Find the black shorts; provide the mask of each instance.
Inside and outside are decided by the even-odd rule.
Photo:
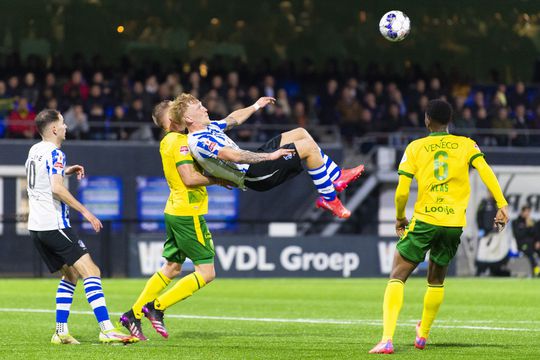
[[[248,188],[257,191],[266,191],[271,189],[296,176],[304,170],[302,166],[301,160],[296,150],[294,143],[282,145],[281,148],[294,149],[295,151],[294,155],[285,157],[272,161],[268,161],[252,164],[247,171],[244,183]],[[255,151],[260,152],[270,153],[280,148],[281,134],[270,140]]]
[[[29,231],[34,244],[51,273],[58,271],[66,264],[71,266],[80,258],[88,252],[86,247],[71,228],[60,229],[62,230],[38,231]]]

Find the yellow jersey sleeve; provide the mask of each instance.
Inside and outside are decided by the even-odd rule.
[[[469,143],[468,149],[468,153],[467,157],[469,160],[469,165],[474,165],[472,164],[475,159],[484,155],[474,140],[470,139],[467,139]]]
[[[398,174],[406,176],[412,179],[415,175],[417,171],[417,167],[412,148],[414,144],[410,143],[406,148],[398,168]]]
[[[193,163],[193,159],[190,152],[188,145],[187,136],[182,136],[177,138],[177,143],[174,149],[173,147],[173,156],[176,167],[183,164],[189,164]]]

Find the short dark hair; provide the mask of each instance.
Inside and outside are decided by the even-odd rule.
[[[167,109],[171,103],[171,101],[169,100],[163,100],[154,107],[152,113],[152,118],[155,124],[159,127],[163,129],[163,126],[162,117]]]
[[[45,130],[48,125],[54,122],[59,120],[60,116],[60,112],[56,110],[52,109],[46,109],[44,110],[43,110],[39,113],[38,114],[35,119],[35,123],[38,131],[40,135],[43,135]]]
[[[453,110],[451,104],[443,100],[436,99],[429,101],[427,106],[426,113],[429,119],[442,125],[446,125],[450,123],[453,114]]]

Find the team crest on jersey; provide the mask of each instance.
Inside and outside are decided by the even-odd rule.
[[[284,160],[289,160],[293,158],[293,155],[292,154],[288,154],[284,156],[283,157]]]
[[[208,149],[212,152],[214,149],[216,145],[216,143],[211,141],[207,139],[205,139],[204,142]]]
[[[188,155],[189,154],[189,150],[188,146],[181,146],[180,149],[180,153],[184,155]]]

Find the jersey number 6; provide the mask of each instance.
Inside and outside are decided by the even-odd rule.
[[[446,161],[448,158],[448,154],[444,151],[438,151],[434,156],[434,175],[437,180],[441,181],[445,180],[448,176],[448,164]]]

